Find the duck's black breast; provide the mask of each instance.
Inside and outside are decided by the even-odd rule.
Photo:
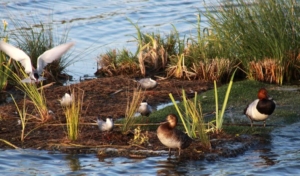
[[[192,140],[189,136],[181,131],[180,130],[174,129],[173,132],[173,138],[174,136],[175,140],[180,141],[181,145],[181,149],[185,149],[186,148],[191,144]]]
[[[262,99],[261,101],[260,99],[256,107],[259,112],[263,114],[270,115],[274,112],[276,106],[273,100],[266,99]]]

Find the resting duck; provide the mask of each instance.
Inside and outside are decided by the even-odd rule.
[[[112,131],[114,126],[114,123],[112,118],[106,118],[106,121],[104,121],[98,117],[97,120],[98,127],[101,132],[108,131]]]
[[[139,83],[139,87],[140,87],[146,90],[152,89],[156,87],[157,85],[157,81],[156,81],[151,78],[144,78],[137,81]]]
[[[188,135],[177,129],[176,130],[176,126],[178,122],[177,116],[173,114],[169,114],[166,119],[166,121],[161,123],[157,130],[157,134],[158,138],[162,144],[169,148],[169,157],[171,154],[171,148],[178,148],[179,150],[179,155],[180,157],[181,150],[186,148],[191,144],[192,140]]]
[[[268,93],[266,89],[265,88],[261,88],[258,92],[258,99],[257,99],[251,103],[244,109],[244,113],[251,121],[251,128],[253,125],[253,121],[264,121],[264,126],[265,128],[266,120],[271,114],[272,114],[275,109],[276,106],[274,100],[268,97]]]
[[[143,100],[140,104],[139,109],[138,107],[138,112],[143,116],[148,116],[150,115],[152,111],[152,107],[148,104],[146,100]]]
[[[73,100],[73,94],[72,96],[70,91],[67,92],[69,93],[65,93],[65,94],[60,101],[61,105],[62,106],[67,107],[65,106],[70,106],[72,104]]]

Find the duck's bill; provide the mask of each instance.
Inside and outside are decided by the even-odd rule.
[[[29,77],[28,77],[22,80],[21,81],[21,82],[26,83],[32,83],[36,81],[33,80]],[[39,77],[39,78],[36,82],[39,82],[46,80],[47,79],[43,77]]]

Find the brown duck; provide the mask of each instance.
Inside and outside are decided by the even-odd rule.
[[[179,150],[179,154],[178,154],[180,157],[181,150],[186,148],[191,144],[192,140],[188,135],[177,129],[176,130],[176,126],[178,122],[177,116],[173,114],[169,114],[166,118],[166,121],[161,123],[157,130],[157,134],[158,138],[162,144],[169,148],[169,157],[171,154],[171,148],[178,148]]]

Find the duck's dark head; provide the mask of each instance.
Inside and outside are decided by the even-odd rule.
[[[257,97],[258,95],[258,99],[262,100],[263,99],[268,99],[268,93],[266,89],[264,88],[260,88],[262,89],[259,89],[258,93]]]

